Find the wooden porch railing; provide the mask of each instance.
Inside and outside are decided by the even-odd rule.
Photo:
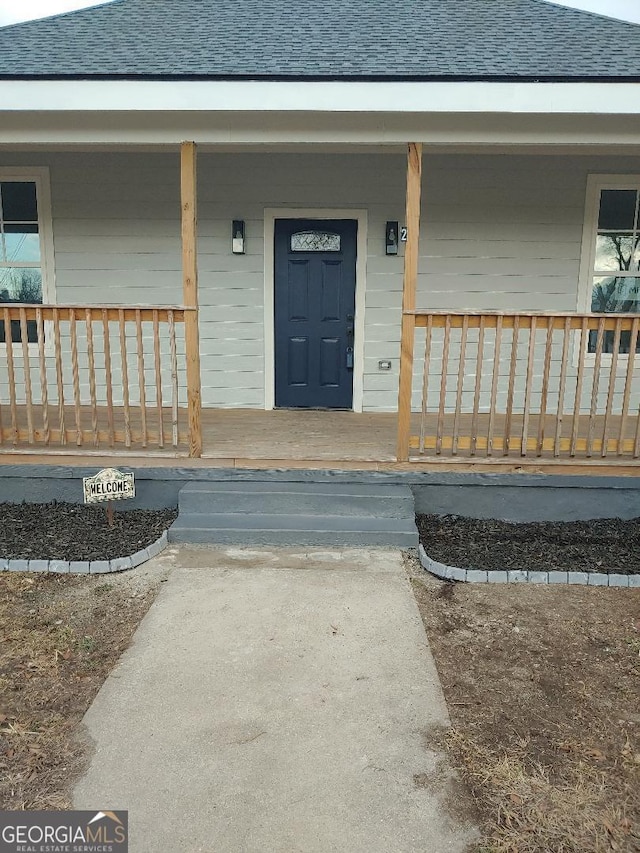
[[[588,459],[596,457],[626,461],[640,459],[640,353],[636,353],[639,343],[640,317],[627,314],[453,312],[414,310],[404,312],[413,334],[408,358],[413,362],[412,393],[400,401],[398,447],[409,446],[408,458],[443,457],[516,457]]]
[[[5,452],[26,445],[47,450],[82,448],[88,453],[104,447],[115,450],[155,450],[187,453],[190,445],[187,410],[189,394],[186,365],[185,320],[196,308],[175,307],[23,305],[0,305],[0,335],[7,353],[0,370],[0,443]]]

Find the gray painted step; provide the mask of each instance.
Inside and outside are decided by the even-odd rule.
[[[255,482],[213,483],[202,482],[189,484],[182,488],[179,495],[179,512],[188,515],[206,513],[242,513],[320,515],[343,515],[370,517],[411,518],[414,513],[414,500],[409,487],[380,485],[284,482]]]
[[[202,514],[179,517],[168,531],[169,541],[199,543],[289,545],[374,546],[417,547],[417,534],[414,519],[364,518],[360,517],[248,514],[233,513],[209,515]]]
[[[234,544],[417,547],[418,537],[415,524],[413,496],[408,486],[341,482],[275,482],[265,477],[264,481],[234,481],[190,482],[182,488],[179,495],[179,517],[169,530],[169,540],[175,542]]]

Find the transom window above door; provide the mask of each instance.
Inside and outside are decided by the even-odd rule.
[[[340,252],[341,248],[341,235],[337,233],[326,231],[314,231],[309,230],[296,232],[291,235],[291,252]]]
[[[640,313],[640,179],[620,176],[592,176],[590,181],[593,185],[593,195],[591,199],[593,223],[590,233],[590,257],[588,275],[587,309],[595,313]],[[627,331],[620,334],[619,353],[628,353],[631,346],[631,332]],[[614,343],[614,331],[607,331],[604,336],[603,352],[613,353]],[[589,339],[588,352],[596,352],[597,332],[592,332]],[[636,352],[640,352],[640,337],[636,342]]]

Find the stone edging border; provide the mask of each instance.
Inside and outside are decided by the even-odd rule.
[[[473,583],[522,583],[545,584],[568,584],[628,588],[640,588],[640,575],[608,574],[604,573],[564,571],[493,571],[457,568],[440,563],[430,558],[420,543],[419,548],[419,559],[423,568],[440,579],[454,581]]]
[[[128,570],[136,567],[161,553],[168,545],[167,531],[165,530],[159,539],[150,545],[130,556],[117,558],[106,561],[73,561],[51,560],[9,560],[0,558],[0,571],[51,573],[64,574],[106,574]]]

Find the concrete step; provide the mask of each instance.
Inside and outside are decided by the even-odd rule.
[[[415,522],[413,497],[409,486],[344,482],[306,481],[278,481],[266,476],[260,480],[198,481],[186,484],[179,493],[179,516],[168,532],[170,541],[177,542],[234,544],[417,547],[418,538]]]
[[[383,546],[407,548],[417,547],[418,539],[414,518],[388,518],[349,516],[264,514],[246,513],[210,514],[200,513],[179,516],[168,532],[169,541],[188,543],[209,543],[245,545],[258,545]]]
[[[390,518],[408,518],[414,515],[414,500],[410,489],[406,486],[335,483],[274,482],[264,481],[260,482],[196,482],[185,485],[179,493],[179,509],[181,514],[241,513],[279,515],[321,515]]]

